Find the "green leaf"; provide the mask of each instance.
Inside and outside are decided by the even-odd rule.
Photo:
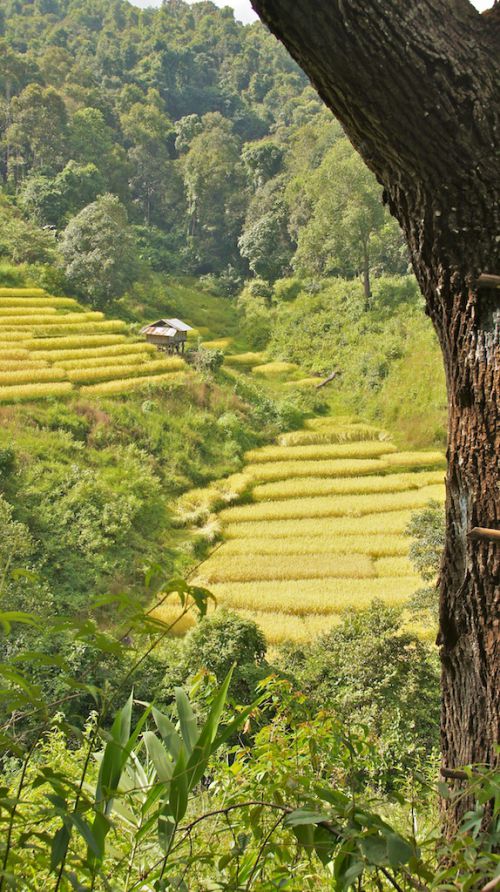
[[[324,866],[331,862],[336,843],[336,839],[334,835],[328,831],[325,827],[318,825],[314,828],[314,848],[318,857]]]
[[[175,695],[182,737],[187,751],[188,755],[192,752],[194,746],[199,737],[199,733],[195,717],[191,706],[185,692],[182,688],[175,688]]]
[[[165,803],[163,807],[160,809],[158,817],[158,837],[161,848],[164,853],[168,852],[171,842],[176,830],[176,823],[170,812],[170,807],[169,803]]]
[[[53,872],[62,862],[66,855],[70,839],[70,832],[66,824],[63,824],[55,834],[53,838],[51,848],[50,868]]]
[[[170,812],[176,823],[182,820],[187,810],[188,800],[188,790],[187,765],[184,748],[180,753],[175,767],[170,786],[169,806]]]
[[[159,780],[163,783],[169,783],[172,777],[174,769],[174,764],[167,754],[166,750],[153,732],[148,731],[143,734],[144,742],[148,755],[154,766]]]
[[[369,864],[379,866],[386,865],[388,860],[387,845],[387,840],[381,836],[375,835],[370,835],[360,839],[359,846],[361,852]]]
[[[177,732],[173,723],[163,714],[153,707],[152,712],[154,720],[167,749],[175,762],[178,757],[182,746],[182,742]]]
[[[219,724],[227,697],[228,690],[232,677],[233,667],[229,672],[215,698],[204,726],[197,740],[189,759],[187,767],[187,781],[189,792],[193,789],[202,777],[211,754],[217,748],[213,745],[216,737]],[[244,721],[239,715],[239,721]]]
[[[95,838],[89,825],[79,814],[73,813],[70,817],[72,822],[84,840],[89,848],[97,858],[101,858],[103,856],[103,852],[99,843]]]
[[[394,868],[396,868],[407,863],[414,854],[413,847],[405,840],[397,834],[392,833],[387,835],[387,852],[390,864]]]
[[[315,811],[304,809],[297,809],[286,816],[284,823],[286,826],[295,827],[302,825],[313,825],[322,823],[329,820],[329,815]]]

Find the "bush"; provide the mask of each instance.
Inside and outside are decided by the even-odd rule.
[[[256,623],[224,609],[219,609],[215,613],[201,621],[186,637],[184,647],[184,658],[186,666],[191,673],[203,667],[215,675],[219,683],[225,678],[232,665],[236,664],[231,687],[232,695],[241,703],[250,703],[255,696],[255,685],[267,674],[268,668],[265,663],[266,645],[264,636]]]

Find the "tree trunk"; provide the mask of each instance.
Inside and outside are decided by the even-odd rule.
[[[371,306],[372,295],[371,291],[370,272],[370,263],[367,243],[363,245],[363,282],[365,302],[365,311],[369,310]]]
[[[500,352],[499,342],[500,290],[478,291],[474,284],[480,272],[500,273],[500,232],[498,154],[498,129],[500,122],[500,1],[483,17],[465,0],[316,0],[313,13],[310,0],[252,0],[253,6],[310,77],[317,90],[342,123],[346,133],[384,187],[384,198],[405,232],[413,266],[441,344],[448,386],[449,422],[447,490],[447,536],[440,581],[440,643],[442,664],[442,762],[449,769],[472,763],[495,765],[500,716],[499,545],[467,538],[473,526],[499,527],[500,515],[497,484],[499,441],[498,411]],[[467,804],[463,799],[458,805],[446,803],[445,828],[452,833]]]

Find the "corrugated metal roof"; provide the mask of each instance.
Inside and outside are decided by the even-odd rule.
[[[174,318],[164,320],[165,323],[175,328],[179,331],[183,331],[186,332],[192,330],[192,327],[188,325],[181,320]]]

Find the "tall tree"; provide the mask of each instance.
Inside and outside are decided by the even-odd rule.
[[[411,4],[393,0],[316,0],[312,16],[309,0],[252,0],[252,5],[310,77],[322,97],[341,121],[347,134],[384,188],[386,201],[405,232],[415,271],[441,344],[447,379],[449,406],[446,545],[441,570],[440,632],[442,667],[442,748],[444,765],[450,768],[472,763],[494,764],[498,760],[497,749],[500,708],[500,638],[498,633],[499,545],[468,536],[474,526],[498,526],[500,515],[496,477],[498,472],[499,308],[498,290],[478,289],[478,276],[486,272],[500,274],[498,138],[500,111],[500,1],[482,17],[468,0],[416,0]],[[451,832],[466,803],[447,806],[447,827]]]

